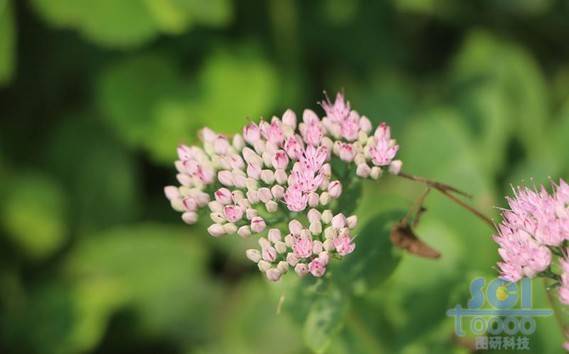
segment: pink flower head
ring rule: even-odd
[[[253,145],[258,141],[259,141],[261,137],[261,133],[260,129],[258,125],[252,122],[251,122],[243,128],[243,137],[246,142],[252,145]]]
[[[284,133],[281,126],[282,122],[274,117],[271,122],[272,123],[261,122],[260,126],[263,137],[268,141],[273,144],[279,144],[283,142],[284,138]]]
[[[313,276],[317,277],[321,277],[325,274],[326,270],[326,266],[322,260],[318,258],[314,258],[309,264],[308,267],[309,271]]]
[[[388,166],[396,155],[398,151],[399,147],[391,138],[390,133],[390,127],[386,123],[382,123],[377,129],[374,138],[374,144],[370,148],[370,153],[373,163],[378,166]]]
[[[308,201],[308,195],[302,191],[301,185],[293,185],[288,187],[284,195],[284,201],[290,211],[297,212],[303,211],[307,207]]]
[[[331,121],[340,123],[341,122],[348,117],[351,111],[350,104],[345,99],[343,93],[337,93],[334,103],[333,104],[330,100],[326,95],[326,100],[321,102],[322,107],[326,113],[326,115]]]
[[[297,135],[292,135],[287,138],[284,144],[284,149],[287,153],[290,158],[294,159],[298,159],[302,154],[304,150],[304,149],[301,138]]]
[[[339,255],[344,256],[345,256],[353,252],[355,248],[355,244],[353,243],[351,238],[347,235],[341,235],[333,240],[334,249],[335,248]]]
[[[305,236],[297,235],[299,236],[295,236],[292,247],[293,250],[295,255],[299,258],[307,258],[311,256],[312,255],[313,243],[311,239],[309,237]]]
[[[285,151],[281,150],[277,150],[274,155],[272,159],[272,166],[276,169],[284,169],[288,166],[289,160],[289,159]]]
[[[228,205],[223,208],[225,218],[226,218],[229,222],[234,223],[242,219],[243,215],[243,209],[240,207],[236,205]]]

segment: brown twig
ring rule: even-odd
[[[434,181],[421,177],[408,174],[402,172],[397,175],[400,177],[408,179],[412,181],[424,184],[438,191],[455,203],[467,210],[479,218],[487,224],[493,229],[495,229],[495,225],[493,221],[488,217],[473,207],[467,204],[451,193],[455,193],[465,197],[472,198],[470,194],[459,190],[451,186],[438,182]]]

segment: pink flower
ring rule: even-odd
[[[252,145],[253,145],[258,141],[259,141],[261,137],[261,133],[260,129],[257,124],[253,123],[250,123],[244,127],[243,130],[243,137],[246,142]]]
[[[346,235],[342,235],[334,239],[333,242],[334,247],[340,256],[345,256],[353,252],[355,248],[355,245],[350,237]]]
[[[281,126],[281,121],[277,119],[272,119],[271,123],[263,122],[260,123],[261,132],[264,138],[271,143],[275,144],[279,144],[283,142],[284,138],[284,133]]]
[[[298,135],[293,135],[289,137],[285,141],[284,145],[284,149],[287,153],[290,158],[294,159],[298,159],[301,154],[303,153],[304,149],[301,139]]]
[[[265,229],[266,225],[266,224],[263,218],[256,216],[251,219],[251,230],[256,233],[260,233]]]
[[[285,169],[289,163],[289,159],[285,151],[281,150],[277,150],[272,159],[272,166],[276,169]]]
[[[398,151],[399,147],[391,138],[390,133],[390,129],[388,125],[383,122],[377,129],[374,138],[374,143],[371,147],[369,152],[373,163],[378,166],[388,166],[396,155]]]
[[[215,197],[216,200],[222,204],[228,204],[232,202],[232,194],[230,190],[226,188],[220,188],[214,193]]]
[[[224,215],[226,219],[230,222],[234,223],[240,220],[243,216],[243,211],[239,206],[233,205],[228,205],[224,207]]]
[[[313,276],[317,277],[321,277],[325,274],[326,270],[326,265],[319,258],[315,258],[309,263],[308,267],[309,271]]]
[[[337,181],[332,181],[328,186],[328,192],[331,198],[338,198],[342,193],[342,186],[340,181],[336,180]]]
[[[336,122],[340,122],[349,116],[351,110],[349,102],[345,101],[343,93],[337,93],[336,98],[333,104],[326,95],[326,100],[321,102],[322,107],[326,113],[326,115],[331,121]]]
[[[356,154],[356,151],[352,144],[345,143],[341,143],[339,146],[339,155],[340,159],[344,161],[349,162],[353,160]]]
[[[299,212],[303,210],[307,207],[308,201],[308,195],[304,193],[299,185],[293,185],[288,187],[284,195],[284,201],[288,209],[295,212]]]
[[[340,122],[340,133],[343,138],[349,141],[353,141],[358,138],[358,134],[360,130],[360,119],[357,113],[352,111],[345,119]]]
[[[293,242],[292,248],[295,254],[298,258],[306,258],[311,256],[312,254],[313,245],[312,241],[309,237],[303,236],[296,236]]]

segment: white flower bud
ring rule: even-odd
[[[357,222],[358,220],[356,215],[352,215],[346,219],[346,223],[349,229],[352,229],[356,227],[357,226]]]
[[[325,224],[329,224],[331,221],[333,217],[332,211],[328,209],[322,212],[322,222]]]
[[[272,200],[265,203],[265,207],[267,211],[267,212],[272,213],[276,212],[278,209],[278,204],[274,201]]]
[[[328,192],[322,192],[320,196],[320,204],[325,205],[327,205],[329,203],[330,199],[330,194],[329,196]]]
[[[243,238],[247,238],[251,235],[251,231],[249,226],[245,225],[240,227],[237,232],[238,235]]]
[[[371,168],[371,170],[370,175],[372,179],[376,180],[380,177],[382,173],[382,169],[380,167],[376,166],[375,166]]]
[[[297,256],[293,253],[291,252],[287,254],[286,259],[289,264],[289,265],[295,267],[298,262],[299,261]]]
[[[274,268],[273,268],[266,270],[266,275],[268,280],[275,282],[279,280],[280,279],[282,274],[281,273],[278,269]]]
[[[273,228],[268,231],[268,238],[271,242],[275,243],[281,240],[281,233],[279,229]]]
[[[195,212],[190,211],[182,214],[182,220],[187,224],[194,224],[197,222],[198,218],[198,214]]]
[[[277,241],[276,243],[275,241],[275,246],[274,246],[278,253],[281,254],[287,252],[288,248],[286,244],[285,243],[281,241]]]
[[[310,232],[314,235],[318,235],[322,233],[322,225],[320,221],[316,221],[316,222],[310,224],[309,228]]]
[[[271,264],[268,262],[264,260],[260,260],[258,263],[258,267],[260,271],[265,272],[271,268]]]
[[[247,258],[253,262],[258,263],[261,259],[261,254],[259,250],[255,249],[248,249],[247,251],[246,249],[246,254]]]
[[[237,227],[235,224],[231,223],[226,223],[223,227],[226,234],[233,234],[237,232]]]
[[[285,261],[280,261],[277,266],[277,270],[282,274],[285,274],[289,269],[289,264]]]
[[[316,254],[320,254],[323,250],[323,245],[321,241],[317,240],[316,240],[314,241],[313,242],[313,253]]]
[[[266,184],[272,184],[274,181],[274,175],[273,171],[266,169],[261,171],[261,180]]]
[[[398,175],[400,172],[403,164],[401,160],[395,160],[393,161],[392,161],[389,167],[389,172],[394,175]]]
[[[225,231],[222,225],[218,224],[213,224],[209,226],[207,230],[210,235],[214,237],[218,237],[224,235],[225,233]]]
[[[308,268],[306,264],[302,263],[298,263],[295,267],[295,272],[301,277],[305,276],[308,272]]]

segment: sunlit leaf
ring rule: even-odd
[[[1,220],[8,237],[29,257],[33,259],[42,259],[49,256],[59,248],[67,237],[66,200],[60,186],[50,178],[39,174],[30,174],[16,176],[9,181],[9,187],[5,191],[5,197],[1,207]]]

